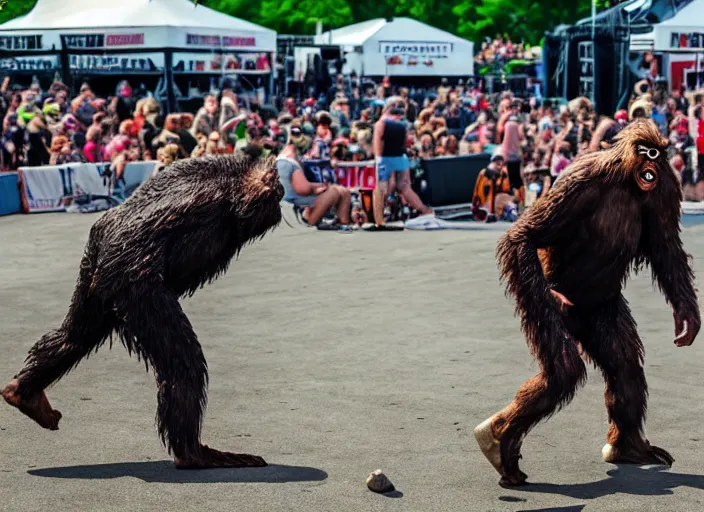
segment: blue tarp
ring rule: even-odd
[[[0,215],[6,215],[20,212],[20,195],[18,185],[18,173],[14,172],[8,173],[0,173]]]

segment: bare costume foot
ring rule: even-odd
[[[266,467],[267,465],[263,458],[253,455],[224,452],[209,448],[207,445],[202,445],[201,452],[198,456],[183,459],[175,458],[174,460],[177,469],[197,469],[220,468]]]
[[[32,396],[24,398],[19,396],[17,392],[19,385],[19,381],[15,379],[8,383],[1,393],[7,403],[17,408],[23,413],[35,421],[44,428],[51,430],[58,430],[58,423],[62,416],[60,412],[52,408],[44,392],[43,391]]]
[[[527,475],[518,468],[518,460],[521,458],[517,451],[515,456],[505,464],[502,462],[501,448],[501,444],[495,435],[492,426],[493,417],[486,420],[474,429],[474,434],[482,452],[496,470],[501,476],[499,484],[502,487],[507,488],[526,485]]]

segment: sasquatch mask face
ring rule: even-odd
[[[639,156],[641,156],[644,161],[641,169],[637,171],[636,180],[638,185],[643,191],[648,192],[656,187],[659,177],[657,166],[658,161],[664,153],[659,148],[651,147],[644,145],[638,145],[637,150]]]
[[[648,193],[664,185],[666,190],[670,190],[673,184],[677,181],[667,159],[668,140],[661,135],[656,125],[651,120],[637,120],[624,127],[614,139],[615,143],[611,149],[607,150],[610,172],[615,177],[619,175],[629,180],[634,180],[638,188],[642,191]]]

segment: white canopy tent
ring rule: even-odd
[[[172,82],[172,73],[212,73],[265,74],[270,72],[276,45],[275,31],[232,17],[187,0],[40,0],[28,14],[0,25],[0,69],[18,71],[45,71],[54,68],[72,72],[113,73],[163,72],[168,83]],[[168,97],[172,104],[173,92]]]
[[[679,11],[671,18],[654,25],[649,32],[632,34],[630,40],[630,52],[652,52],[663,55],[663,71],[667,70],[666,74],[671,88],[679,88],[683,80],[685,71],[689,69],[693,71],[701,68],[701,57],[704,53],[704,0],[694,0]]]
[[[704,0],[695,0],[679,11],[671,18],[660,23],[653,25],[652,31],[640,34],[632,34],[631,39],[631,51],[682,52],[704,50],[704,11]]]
[[[275,31],[232,17],[187,0],[39,0],[33,10],[26,15],[12,20],[0,26],[0,37],[42,34],[42,48],[33,48],[39,50],[62,49],[61,35],[84,34],[105,35],[102,45],[90,45],[95,48],[152,49],[174,48],[242,50],[260,52],[274,52],[276,48],[276,35]],[[19,51],[29,49],[23,46],[15,47],[14,43],[10,48],[0,45],[0,50],[10,50]],[[90,47],[85,44],[78,46],[85,48]]]
[[[346,53],[346,59],[354,65],[358,74],[368,76],[471,76],[474,72],[474,44],[454,35],[409,18],[395,18],[391,20],[379,19],[371,20],[321,34],[315,37],[315,43],[322,45],[335,45],[343,47]]]

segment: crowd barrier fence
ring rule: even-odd
[[[452,157],[444,157],[429,159],[423,159],[418,162],[420,172],[412,173],[412,179],[415,183],[413,188],[420,193],[425,203],[434,207],[438,207],[471,203],[476,181],[481,170],[488,166],[490,159],[490,154],[482,154]],[[376,184],[375,162],[371,160],[355,162],[336,162],[334,166],[330,160],[303,160],[303,169],[310,182],[336,183],[351,189],[373,189]],[[423,186],[418,185],[421,180],[425,182]]]
[[[18,173],[0,173],[0,214],[17,213],[18,207],[25,213],[64,211],[79,196],[106,196],[112,193],[120,199],[125,199],[152,174],[156,161],[128,162],[121,182],[112,190],[110,179],[104,171],[109,164],[71,163],[64,165],[20,168]],[[419,165],[420,172],[412,173],[414,186],[425,203],[433,207],[471,203],[474,186],[479,172],[489,164],[490,154],[473,155],[420,160]],[[372,190],[376,184],[375,164],[373,160],[353,162],[336,162],[334,166],[330,160],[309,160],[301,163],[309,181],[335,183],[356,190]],[[418,185],[423,180],[423,186]]]
[[[351,189],[367,188],[373,189],[376,184],[375,162],[372,160],[352,162],[336,162],[334,167],[330,159],[324,159],[322,160],[306,160],[302,162],[304,172],[309,181],[323,183],[336,183]]]
[[[70,206],[76,198],[88,196],[112,196],[112,178],[106,175],[105,170],[111,164],[105,163],[96,164],[88,163],[69,163],[63,165],[32,167],[20,167],[19,172],[21,209],[25,213],[35,213],[65,211],[66,207]],[[153,160],[145,162],[131,162],[126,165],[122,181],[115,187],[122,200],[127,196],[150,176],[156,164]]]

